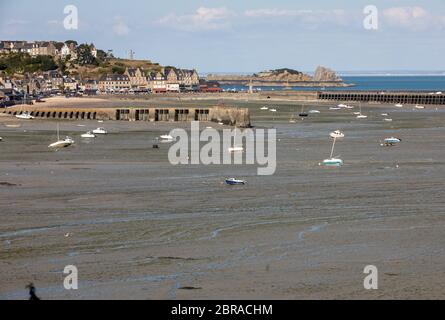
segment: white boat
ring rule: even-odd
[[[106,134],[108,133],[104,128],[100,127],[95,129],[91,132],[94,134]]]
[[[172,141],[175,139],[170,135],[162,135],[161,134],[160,139],[165,140]]]
[[[338,108],[345,108],[348,106],[345,104],[340,104],[339,103]]]
[[[335,131],[330,133],[330,137],[333,138],[337,139],[340,138],[344,138],[345,136],[345,135],[342,131],[338,130]]]
[[[311,110],[307,113],[314,114],[319,114],[320,112],[321,111],[317,110],[313,109],[315,110]]]
[[[388,113],[382,113],[381,116],[388,116]]]
[[[398,103],[400,104],[395,104],[395,107],[402,108],[403,106],[403,104]]]
[[[57,125],[57,141],[53,143],[48,146],[49,148],[58,149],[65,148],[70,146],[75,143],[73,139],[69,137],[65,137],[64,139],[60,139],[59,129],[59,125]]]
[[[88,131],[88,132],[81,135],[82,138],[94,138],[97,136],[90,131]]]
[[[233,147],[229,147],[228,149],[229,153],[242,152],[244,151],[244,148],[241,146],[237,146],[235,145],[236,141],[237,131],[235,127],[234,143]]]
[[[359,119],[365,119],[369,117],[367,116],[362,114],[362,112],[361,103],[359,107],[360,109],[359,113],[356,118]]]
[[[265,106],[260,109],[261,110],[268,110],[269,108]]]
[[[347,105],[345,108],[346,109],[353,109],[356,107]]]
[[[334,138],[330,156],[330,158],[328,159],[323,160],[323,162],[319,165],[328,166],[342,166],[343,164],[343,160],[337,157],[338,158],[334,157],[333,156],[336,140],[336,138]]]
[[[341,108],[339,107],[330,107],[329,110],[341,110]]]
[[[244,180],[242,180],[234,178],[229,178],[225,180],[225,183],[229,185],[245,185],[246,183],[246,181]]]
[[[273,109],[275,108],[268,110],[271,112],[277,112],[277,109]]]
[[[390,118],[384,118],[386,119],[382,119],[387,122],[391,122],[394,120]]]
[[[385,139],[383,144],[381,145],[384,146],[393,146],[402,141],[400,138],[390,137]]]
[[[362,113],[358,112],[353,112],[354,115],[360,115]]]
[[[15,117],[19,119],[26,120],[30,120],[35,118],[28,112],[24,112],[24,113],[16,115]]]
[[[415,105],[415,108],[418,109],[425,109],[425,106],[419,105]]]

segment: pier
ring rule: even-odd
[[[371,102],[389,104],[411,104],[434,105],[445,105],[445,94],[440,93],[438,94],[434,93],[434,94],[426,92],[389,92],[383,91],[379,92],[365,91],[320,91],[316,93],[317,100],[324,101],[360,102]]]
[[[248,108],[222,107],[224,106],[183,108],[177,107],[133,107],[111,108],[93,108],[85,107],[81,108],[67,107],[44,107],[24,105],[3,109],[3,113],[14,115],[22,114],[26,112],[37,119],[81,120],[101,120],[124,121],[143,121],[156,122],[161,121],[166,122],[209,121],[221,123],[228,125],[235,125],[239,127],[250,127],[250,116]]]

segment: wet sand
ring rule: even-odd
[[[154,139],[179,124],[78,121],[60,121],[62,135],[69,134],[77,140],[74,147],[54,152],[47,147],[55,138],[56,121],[39,120],[23,121],[0,116],[0,191],[0,299],[27,299],[26,284],[33,281],[41,299],[428,299],[445,298],[444,184],[445,110],[366,106],[363,110],[370,118],[358,121],[349,111],[328,111],[326,106],[316,107],[323,112],[293,124],[288,122],[291,113],[300,112],[300,107],[281,103],[275,116],[259,109],[264,103],[242,101],[235,104],[251,108],[252,122],[256,127],[277,128],[277,173],[273,176],[256,176],[256,166],[171,166],[167,160],[168,145],[161,144],[159,150],[152,148]],[[335,148],[346,163],[342,168],[321,168],[318,163],[329,156],[331,144],[328,133],[341,128],[347,135]],[[66,265],[76,265],[79,270],[79,291],[68,291],[63,288],[63,270]],[[376,265],[379,270],[379,289],[371,292],[363,289],[363,270],[366,265]],[[111,133],[88,143],[80,139],[80,133],[99,126],[107,128]],[[223,179],[230,176],[247,179],[247,186],[231,187],[222,184]],[[392,148],[381,148],[379,141],[393,135],[402,138],[402,143]],[[382,112],[389,112],[394,121],[390,123],[382,121]],[[21,128],[4,126],[19,123]]]

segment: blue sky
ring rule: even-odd
[[[74,39],[80,42],[93,42],[100,49],[113,49],[116,55],[127,58],[129,49],[135,50],[136,58],[147,59],[166,65],[174,65],[186,68],[196,68],[201,72],[250,72],[281,67],[288,67],[311,72],[319,64],[343,71],[366,70],[444,70],[445,34],[445,0],[406,1],[402,0],[339,0],[335,1],[307,0],[277,0],[273,1],[255,0],[232,1],[166,0],[162,1],[142,0],[111,1],[103,0],[42,0],[38,1],[24,0],[0,1],[0,40],[63,40]],[[79,13],[79,29],[67,30],[62,26],[65,16],[63,12],[65,5],[76,5]],[[362,10],[368,5],[375,5],[378,10],[379,24],[377,30],[367,30],[362,26],[365,15]]]

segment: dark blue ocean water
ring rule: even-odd
[[[376,90],[380,91],[391,90],[395,91],[399,90],[414,91],[445,91],[445,76],[343,76],[344,83],[356,84],[352,87],[334,88],[326,88],[326,90],[368,90],[372,91]],[[247,87],[230,85],[223,85],[222,88],[225,89],[247,90]],[[293,87],[292,90],[320,90],[320,87]],[[263,90],[283,90],[283,87],[259,87]]]

